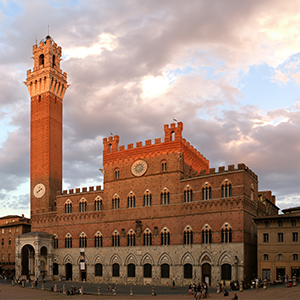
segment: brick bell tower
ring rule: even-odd
[[[29,70],[27,72],[26,84],[31,98],[31,141],[30,172],[31,190],[30,194],[31,202],[31,217],[54,210],[55,204],[56,192],[62,190],[62,127],[63,99],[65,92],[68,87],[67,80],[67,74],[60,69],[61,53],[61,46],[60,48],[49,35],[38,44],[33,46],[33,52],[34,66],[33,71]]]

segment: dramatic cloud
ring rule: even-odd
[[[300,2],[291,0],[287,3],[281,0],[223,1],[146,1],[91,1],[87,0],[45,1],[38,0],[0,1],[0,203],[5,209],[5,213],[13,213],[17,203],[29,217],[29,181],[30,99],[26,86],[22,83],[25,79],[27,69],[33,68],[32,45],[46,37],[49,25],[50,34],[63,50],[62,70],[67,72],[70,85],[64,99],[64,189],[100,184],[103,178],[99,170],[102,166],[102,139],[112,133],[120,135],[120,145],[163,136],[163,125],[172,122],[174,117],[184,123],[184,136],[209,160],[212,167],[245,162],[259,177],[259,186],[261,190],[271,189],[277,198],[280,208],[298,204],[300,192],[298,185],[300,140],[298,132],[300,124],[299,83],[300,45],[299,40]]]

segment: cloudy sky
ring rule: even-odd
[[[64,98],[64,189],[102,184],[102,176],[98,169],[102,167],[102,139],[112,133],[120,135],[120,145],[164,136],[163,125],[172,122],[173,117],[184,123],[184,137],[200,151],[210,162],[210,168],[243,162],[259,175],[259,190],[272,190],[281,209],[300,204],[300,133],[300,100],[299,96],[300,78],[300,5],[300,1],[254,0],[171,1],[77,0],[0,0],[0,198],[1,216],[8,214],[24,214],[29,218],[29,178],[30,98],[25,84],[26,70],[33,68],[32,45],[44,38],[48,33],[48,25],[52,37],[63,50],[62,70],[67,72],[70,86]]]

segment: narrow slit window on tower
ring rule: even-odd
[[[39,65],[42,65],[44,68],[44,54],[41,54],[39,57]]]
[[[41,102],[41,95],[39,95],[39,102]]]

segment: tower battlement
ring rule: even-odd
[[[206,169],[208,173],[209,165],[209,161],[194,147],[182,137],[183,123],[179,122],[177,125],[174,123],[164,125],[164,129],[165,135],[163,143],[160,138],[155,138],[153,144],[151,139],[145,141],[144,146],[142,141],[136,142],[136,146],[132,143],[128,144],[127,148],[123,145],[119,146],[119,136],[117,135],[112,136],[103,139],[103,143],[104,147],[103,152],[103,164],[115,161],[119,159],[124,159],[133,156],[137,153],[143,153],[143,155],[157,155],[169,152],[177,152],[180,156],[184,154],[184,160],[187,165],[198,172],[202,169]]]
[[[43,94],[41,93],[49,92],[53,93],[56,97],[63,99],[66,90],[69,86],[67,83],[67,73],[61,71],[60,66],[62,48],[55,43],[49,35],[39,43],[39,46],[35,45],[34,44],[32,52],[33,54],[34,64],[33,71],[27,69],[27,77],[25,82],[24,82],[27,87],[31,97],[37,96]]]

